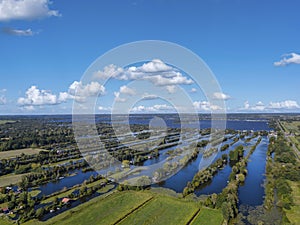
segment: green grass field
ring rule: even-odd
[[[300,121],[293,121],[291,122],[281,121],[281,123],[285,131],[290,132],[291,132],[296,136],[291,136],[289,137],[292,143],[293,142],[295,144],[296,148],[300,151]]]
[[[6,201],[5,203],[1,203],[0,205],[0,209],[5,208],[6,208],[8,207],[8,203]]]
[[[103,225],[116,224],[161,224],[165,225],[172,224],[185,225],[199,209],[197,203],[193,201],[189,201],[151,191],[142,191],[138,192],[134,191],[125,191],[123,192],[115,192],[98,197],[54,217],[44,222],[36,220],[30,221],[25,224],[30,225],[39,225],[58,224],[69,225],[74,224],[78,225],[83,224]],[[193,224],[200,224],[221,225],[223,221],[222,216],[220,211],[203,208],[193,221]]]
[[[3,216],[4,217],[0,217],[0,224],[3,225],[10,225],[14,224],[9,221]]]
[[[8,123],[14,123],[18,121],[10,120],[0,120],[0,125]]]
[[[206,208],[202,208],[199,213],[194,219],[191,224],[192,225],[218,225],[222,224],[223,220],[223,217],[221,212],[217,210]]]
[[[41,203],[45,204],[43,203],[49,203],[55,200],[56,196],[58,198],[68,197],[67,196],[77,189],[79,189],[79,187],[75,187],[77,188],[73,188],[69,190],[59,194],[46,199],[41,202]],[[113,188],[114,185],[110,185],[112,184],[105,186],[105,187],[100,189],[100,190],[96,191],[99,193],[104,193],[108,191],[109,189]],[[87,187],[91,187],[101,183],[102,181],[103,180],[98,180],[100,181],[97,181],[87,185]]]
[[[33,197],[35,197],[39,195],[41,191],[39,190],[33,190],[28,193]]]
[[[300,133],[300,128],[299,130],[300,125],[300,121],[293,121],[291,122],[281,121],[281,123],[284,127],[287,130],[294,133]]]
[[[3,159],[5,159],[15,157],[22,154],[23,153],[29,155],[36,154],[43,150],[44,151],[48,151],[46,150],[45,150],[37,148],[25,148],[27,149],[22,149],[6,151],[1,151],[0,154],[0,160]]]
[[[198,208],[194,202],[188,202],[178,199],[167,196],[159,196],[135,212],[131,214],[119,223],[124,225],[139,224],[146,224],[150,225],[159,224],[169,225],[178,224],[186,224],[198,209]]]
[[[286,214],[288,218],[292,224],[300,224],[300,189],[300,182],[289,182],[291,186],[293,191],[293,195],[294,205],[291,209],[286,211]]]
[[[16,184],[21,181],[23,175],[24,176],[28,174],[29,173],[24,173],[26,174],[10,174],[2,176],[0,176],[0,187],[7,186],[12,184]]]
[[[125,192],[123,193],[116,193],[108,197],[103,199],[95,204],[90,205],[87,207],[82,206],[81,210],[75,211],[77,212],[72,213],[72,216],[68,216],[62,221],[58,221],[52,224],[62,224],[66,225],[71,224],[99,224],[97,225],[104,224],[102,225],[112,224],[120,218],[124,216],[129,212],[151,198],[151,194],[142,192],[136,193],[138,192]]]
[[[111,184],[110,184],[108,185],[107,185],[104,187],[98,190],[97,193],[102,194],[107,192],[115,186]]]
[[[69,190],[60,194],[56,195],[52,197],[50,197],[40,202],[43,204],[48,203],[49,203],[55,200],[57,198],[55,197],[60,198],[66,197],[74,191],[76,189],[72,189],[70,190]]]

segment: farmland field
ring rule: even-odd
[[[39,190],[33,190],[29,192],[28,193],[33,197],[35,197],[39,195],[41,191]]]
[[[24,174],[13,174],[5,175],[0,177],[0,187],[7,186],[12,184],[16,184],[21,181],[23,175],[24,176],[28,174],[28,173]]]
[[[220,211],[212,209],[206,208],[202,208],[200,211],[200,212],[192,222],[191,224],[194,225],[199,225],[197,224],[206,225],[215,225],[222,224],[223,220],[223,217]]]
[[[100,198],[95,202],[89,202],[73,209],[68,212],[63,213],[56,218],[51,219],[44,224],[65,224],[63,225],[72,224],[112,224],[124,216],[129,212],[145,202],[153,196],[151,194],[142,192],[119,192],[121,193],[116,193],[106,198]],[[34,224],[33,222],[28,224]]]
[[[66,197],[77,189],[79,188],[77,187],[73,188],[71,188],[71,189],[65,192],[63,192],[61,193],[46,199],[41,202],[43,203],[49,203],[56,199],[57,198],[61,198]],[[114,185],[109,184],[97,191],[99,193],[104,193],[108,191],[110,189],[114,187]],[[101,183],[102,181],[103,180],[98,180],[100,181],[97,181],[93,183],[87,185],[87,187],[91,187]]]
[[[300,213],[299,215],[300,207],[300,182],[290,182],[290,183],[292,190],[293,194],[294,206],[291,207],[291,209],[286,211],[287,216],[291,223],[294,224],[300,224]]]
[[[11,120],[0,120],[0,125],[10,123],[14,123],[17,121]]]
[[[142,191],[138,192],[134,191],[126,191],[122,192],[116,192],[106,196],[102,196],[80,205],[72,209],[50,219],[44,222],[32,220],[24,224],[30,225],[37,224],[35,225],[62,224],[66,225],[71,224],[94,224],[96,225],[121,224],[186,224],[190,221],[194,214],[198,211],[199,207],[196,202],[184,200],[178,198],[152,192],[153,191]],[[194,221],[205,221],[212,225],[221,225],[223,221],[220,211],[203,208]],[[192,223],[196,225],[200,223]]]
[[[7,218],[1,217],[0,217],[0,224],[3,225],[11,225],[13,224],[6,219]]]
[[[23,153],[29,155],[36,154],[40,152],[41,151],[47,151],[47,150],[36,148],[25,148],[27,149],[22,149],[6,151],[1,151],[0,154],[0,160],[3,159],[5,159],[15,157],[22,154]]]
[[[165,224],[163,225],[172,224],[186,224],[198,209],[195,203],[191,202],[187,202],[179,199],[168,197],[170,196],[159,196],[159,198],[156,198],[148,204],[144,206],[120,222],[120,224],[128,225],[135,224]]]
[[[281,123],[284,128],[284,130],[288,132],[292,132],[293,134],[294,135],[289,137],[290,139],[295,145],[298,149],[299,151],[300,149],[300,121],[292,121],[286,122],[288,121],[282,121]]]
[[[281,122],[282,124],[286,129],[287,130],[294,133],[300,133],[300,121],[293,121],[291,122],[283,121]]]

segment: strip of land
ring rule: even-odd
[[[294,151],[296,157],[300,160],[300,154],[299,145],[298,138],[297,140],[294,136],[293,137],[294,133],[292,133],[294,130],[295,125],[286,126],[286,122],[278,121],[279,128],[280,128],[283,133],[285,133],[285,137],[291,144],[292,147]],[[290,133],[290,134],[286,134],[286,133]],[[289,130],[290,127],[291,130]],[[288,126],[289,128],[287,128]],[[291,128],[292,127],[294,128]]]
[[[27,175],[31,173],[26,173],[24,174],[10,174],[2,176],[0,176],[0,187],[10,186],[8,185],[10,185],[19,183],[22,179],[22,177]]]
[[[26,148],[24,149],[13,150],[7,151],[0,151],[0,160],[3,159],[13,158],[22,154],[23,153],[27,155],[30,155],[37,154],[41,151],[48,151],[43,149],[37,148]]]
[[[214,209],[206,208],[203,207],[200,211],[199,213],[192,222],[191,225],[200,225],[198,224],[205,225],[218,224],[222,224],[223,220],[223,217],[220,211]]]
[[[292,224],[300,224],[300,188],[300,182],[293,182],[289,181],[290,185],[292,189],[293,198],[294,204],[291,208],[291,209],[286,211],[286,214],[289,220]]]

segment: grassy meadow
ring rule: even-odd
[[[47,150],[36,148],[25,148],[27,149],[22,149],[6,151],[0,151],[0,160],[2,159],[6,159],[15,157],[21,155],[23,153],[27,155],[31,155],[39,153],[41,151],[47,151]]]
[[[223,217],[220,211],[214,209],[206,208],[203,207],[200,211],[199,213],[194,219],[191,224],[192,225],[209,225],[214,224],[212,225],[222,224],[223,220]]]
[[[25,223],[27,225],[46,225],[53,224],[74,225],[72,224],[80,225],[89,224],[98,225],[121,224],[161,224],[165,225],[182,224],[184,225],[189,223],[193,224],[198,224],[221,225],[223,220],[221,211],[204,208],[200,208],[200,213],[196,214],[199,210],[199,206],[196,201],[182,199],[164,194],[157,193],[151,191],[128,191],[108,193],[93,199],[74,208],[60,214],[44,222],[36,220],[32,220]],[[193,215],[195,217],[192,221]]]
[[[23,174],[11,174],[5,175],[0,177],[0,187],[7,186],[12,185],[10,184],[15,184],[19,183],[22,179],[22,176],[29,174],[30,173],[27,173]]]
[[[291,182],[290,180],[290,184],[292,189],[293,196],[294,206],[292,206],[290,210],[286,210],[286,214],[289,220],[292,224],[300,224],[300,188],[300,182]]]

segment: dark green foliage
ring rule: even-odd
[[[206,145],[210,142],[207,140],[203,140],[199,142],[198,141],[197,147],[203,147],[208,146]]]
[[[285,138],[282,133],[279,133],[277,139],[274,137],[270,138],[270,141],[268,149],[268,157],[273,153],[275,154],[274,161],[270,158],[267,163],[266,171],[267,177],[266,190],[265,188],[266,195],[264,205],[269,211],[275,207],[282,208],[289,210],[293,204],[293,200],[292,189],[288,181],[300,181],[300,169],[299,165],[296,160],[292,149]],[[289,223],[284,210],[280,210],[283,217],[284,225]]]
[[[229,144],[226,144],[222,146],[220,150],[223,151],[224,151],[229,148]]]
[[[241,145],[240,145],[233,150],[229,152],[229,158],[232,163],[239,161],[243,156],[244,152],[244,147]]]
[[[221,206],[222,214],[223,214],[223,218],[227,221],[229,221],[230,217],[230,210],[229,206],[227,202],[223,202]]]
[[[36,217],[39,219],[41,219],[44,214],[44,208],[42,207],[38,209],[37,209],[36,213]]]
[[[223,154],[221,158],[217,160],[207,168],[203,170],[196,173],[192,181],[193,182],[188,182],[186,187],[184,188],[183,192],[183,196],[187,196],[188,194],[193,193],[196,188],[206,183],[212,179],[214,175],[218,172],[218,170],[222,169],[227,163],[228,156],[225,154]]]

